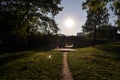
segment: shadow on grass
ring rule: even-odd
[[[22,50],[18,50],[6,51],[4,54],[4,52],[0,54],[0,65],[3,65],[14,60],[21,58],[28,54],[40,52],[46,52],[51,50],[54,48],[48,47],[41,47],[43,48],[39,47],[41,48],[38,47],[36,48],[31,48]]]
[[[3,65],[10,62],[23,57],[28,54],[32,53],[36,53],[33,51],[29,52],[25,52],[13,53],[9,53],[1,54],[0,57],[0,65]]]
[[[107,55],[101,54],[92,54],[92,56],[94,56],[98,59],[108,59],[114,61],[120,61],[120,57],[116,56]],[[97,63],[99,63],[98,61]]]
[[[83,48],[92,46],[104,44],[110,41],[106,40],[99,40],[95,41],[89,40],[91,41],[85,41],[79,42],[75,42],[74,45],[75,48]]]
[[[104,51],[115,53],[118,53],[116,54],[120,56],[119,52],[120,54],[120,42],[110,42],[108,43],[95,46],[94,47],[94,48]]]

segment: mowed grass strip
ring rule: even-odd
[[[46,52],[42,52],[28,51],[30,52],[25,52],[13,53],[9,53],[1,54],[0,57],[0,80],[60,80],[61,77],[60,77],[62,65],[62,54],[60,52],[50,51]]]
[[[120,80],[120,55],[119,57],[120,51],[119,53],[120,47],[120,42],[111,42],[113,43],[108,43],[100,45],[93,46],[84,48],[79,48],[78,50],[80,51],[77,53],[73,52],[69,54],[68,55],[68,59],[71,70],[73,74],[74,80]]]

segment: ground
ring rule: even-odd
[[[0,55],[0,80],[60,80],[61,78],[61,72],[62,60],[62,56],[61,52],[49,51],[24,51],[26,52],[10,53],[5,53]],[[51,56],[51,57],[48,56],[52,55]]]
[[[73,52],[68,55],[68,61],[74,78],[74,80],[120,80],[120,42],[110,42],[108,43],[99,45],[91,46],[83,48],[78,48],[79,52],[80,53],[76,53],[76,54]]]
[[[54,50],[49,50],[51,51],[28,51],[12,53],[6,53],[0,54],[0,80],[41,80],[61,80],[62,78],[62,67],[63,63],[62,62],[63,56],[63,52],[59,52]],[[109,42],[103,44],[85,47],[83,48],[77,48],[78,52],[69,52],[67,55],[68,60],[68,64],[74,80],[120,80],[120,42]]]
[[[62,74],[62,79],[65,80],[73,80],[72,74],[69,67],[67,59],[67,56],[68,52],[64,52],[63,55],[63,61]]]

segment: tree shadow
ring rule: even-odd
[[[105,40],[99,40],[95,41],[91,40],[85,41],[84,40],[82,41],[74,42],[74,48],[83,48],[92,46],[105,44],[106,43],[110,41]]]
[[[115,42],[113,43],[108,43],[95,46],[93,47],[95,48],[106,52],[110,52],[114,54],[115,55],[116,55],[120,56],[119,52],[120,54],[120,42]]]
[[[44,52],[49,51],[53,49],[53,47],[32,47],[34,48],[29,48],[21,50],[22,49],[18,50],[9,50],[5,52],[0,53],[0,65],[3,65],[7,63],[15,60],[23,57],[28,54],[34,53],[32,54],[39,52]]]
[[[33,51],[29,52],[25,52],[13,53],[5,53],[0,55],[0,65],[3,65],[10,62],[23,57],[28,54],[33,53],[35,52]]]
[[[118,56],[114,56],[102,54],[92,54],[92,56],[94,56],[98,59],[107,59],[115,61],[120,61],[120,57]],[[97,63],[98,63],[98,62],[97,61]]]

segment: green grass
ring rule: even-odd
[[[62,52],[50,51],[23,51],[25,52],[9,53],[0,54],[0,80],[61,80],[62,61]],[[109,42],[109,43],[98,45],[88,47],[84,48],[80,48],[76,49],[80,52],[70,52],[68,55],[68,60],[73,76],[74,80],[120,80],[120,42]],[[49,58],[49,55],[51,55],[51,58]]]
[[[60,73],[61,75],[62,61],[62,54],[60,52],[50,51],[45,52],[37,51],[28,51],[26,52],[10,53],[1,54],[0,57],[0,80],[60,80],[61,78]],[[47,58],[49,57],[50,54],[51,56],[51,58]]]
[[[78,48],[79,52],[77,53],[73,52],[68,55],[68,59],[71,70],[73,74],[74,79],[77,80],[120,80],[120,42],[110,42],[105,44],[99,45],[83,48]]]

